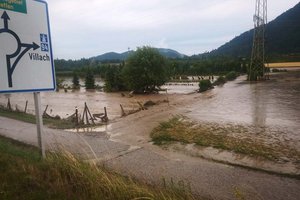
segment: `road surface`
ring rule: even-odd
[[[97,162],[123,174],[132,176],[140,180],[155,184],[162,184],[163,180],[176,183],[182,181],[189,186],[194,194],[205,199],[216,199],[225,200],[236,199],[235,194],[240,193],[245,199],[254,200],[258,199],[271,200],[298,200],[300,196],[300,180],[260,172],[213,162],[198,158],[187,157],[183,155],[179,155],[167,156],[157,152],[146,146],[132,146],[121,142],[111,141],[106,133],[90,134],[79,134],[45,128],[44,133],[47,149],[63,148],[85,159]],[[35,125],[0,117],[0,135],[33,145],[37,145],[36,129]]]

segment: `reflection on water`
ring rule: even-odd
[[[254,85],[251,85],[252,88],[250,89],[253,91],[250,98],[252,98],[251,102],[252,101],[253,102],[252,106],[252,114],[251,114],[253,119],[252,124],[256,127],[265,127],[266,123],[266,116],[267,118],[266,111],[266,102],[268,99],[268,95],[264,96],[264,94],[262,94],[264,91]]]

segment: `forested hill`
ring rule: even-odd
[[[90,58],[91,60],[102,61],[119,61],[126,60],[128,57],[133,51],[128,52],[128,51],[123,53],[119,53],[111,52],[107,53],[94,57]],[[157,48],[157,49],[161,55],[166,56],[164,57],[176,59],[177,58],[181,58],[185,57],[185,55],[180,53],[176,51],[171,49]]]
[[[266,52],[267,56],[272,57],[277,56],[288,55],[291,57],[295,54],[300,55],[300,2],[297,5],[279,16],[274,20],[268,23],[266,27]],[[223,55],[227,56],[242,57],[250,57],[251,53],[253,38],[253,29],[246,32],[235,38],[229,42],[223,45],[217,49],[209,53],[209,55],[218,56]]]

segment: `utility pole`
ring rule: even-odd
[[[252,50],[250,67],[248,73],[248,80],[251,81],[265,80],[265,48],[265,27],[267,23],[267,0],[256,0],[255,9],[255,14],[253,19],[254,21],[254,26],[253,45]]]

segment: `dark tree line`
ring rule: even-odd
[[[199,58],[189,57],[191,58],[179,59],[165,59],[165,66],[167,75],[171,76],[182,75],[203,75],[224,73],[232,71],[242,72],[246,72],[246,66],[250,63],[249,59],[245,60],[241,58],[221,57],[217,57]],[[125,62],[121,61],[118,63],[104,63],[83,59],[79,61],[65,60],[55,60],[55,65],[57,73],[64,72],[76,72],[79,76],[84,77],[87,71],[90,70],[92,71],[94,75],[99,76],[105,79],[106,73],[112,73],[111,70],[114,69],[118,71],[120,67],[124,66]]]
[[[102,77],[105,81],[105,90],[109,92],[129,90],[141,93],[144,92],[152,92],[157,90],[162,85],[172,77],[185,76],[192,75],[196,76],[221,74],[225,74],[231,71],[243,73],[245,72],[249,61],[244,59],[236,59],[229,57],[210,57],[202,56],[201,58],[197,57],[192,57],[180,59],[168,59],[162,56],[156,49],[149,47],[141,47],[135,52],[125,61],[117,63],[103,63],[91,60],[83,59],[75,61],[56,60],[57,73],[61,73],[67,70],[72,74],[76,74],[74,85],[76,87],[78,77],[85,78],[85,85],[87,89],[91,89],[95,88],[94,80],[94,76]],[[62,67],[63,63],[66,65]]]

